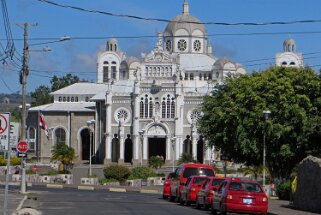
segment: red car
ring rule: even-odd
[[[174,201],[175,200],[178,202],[180,198],[181,194],[181,192],[188,178],[188,177],[196,175],[197,176],[215,176],[215,171],[213,167],[212,166],[203,164],[188,163],[186,164],[181,164],[175,171],[175,176],[172,180],[170,187],[170,201]]]
[[[210,177],[210,180],[206,181],[208,182],[203,183],[202,187],[197,194],[196,201],[196,208],[200,209],[202,205],[203,207],[204,205],[204,209],[208,209],[211,205],[212,203],[212,199],[213,193],[217,191],[220,185],[226,178]]]
[[[175,173],[169,173],[164,183],[163,190],[163,199],[167,199],[170,195],[170,187],[172,179],[175,175]]]
[[[186,203],[186,205],[190,205],[191,203],[196,201],[196,195],[201,188],[204,182],[208,181],[210,179],[206,176],[192,176],[188,178],[181,192],[180,199],[180,204],[183,205]]]
[[[268,199],[265,193],[260,184],[256,182],[252,181],[246,181],[238,179],[232,179],[234,178],[223,181],[218,190],[213,196],[212,209],[212,214],[217,214],[217,211],[220,211],[220,214],[224,214],[227,212],[239,213],[262,214],[267,214],[268,208]]]

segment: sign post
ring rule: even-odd
[[[8,153],[7,163],[6,176],[5,190],[4,201],[4,215],[8,214],[7,213],[8,197],[9,184],[10,164],[11,150],[11,146],[9,145],[10,133],[10,113],[0,113],[0,151],[7,151]]]

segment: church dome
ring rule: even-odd
[[[190,35],[192,35],[195,30],[200,30],[205,36],[206,34],[206,29],[204,25],[205,24],[201,24],[200,20],[197,18],[189,14],[189,6],[187,2],[184,2],[183,7],[183,14],[179,15],[175,17],[170,21],[165,29],[164,34],[169,35],[175,35],[175,32],[181,29],[185,29],[188,33]]]
[[[294,39],[290,38],[289,38],[285,40],[283,44],[284,50],[286,52],[295,52],[296,50],[296,44]]]
[[[108,40],[106,46],[106,51],[110,51],[117,52],[118,50],[118,42],[116,38],[111,38],[109,39]]]

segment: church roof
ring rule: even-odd
[[[115,96],[115,94],[120,95],[120,94],[129,95],[134,91],[134,80],[120,80],[111,85],[111,91]],[[106,96],[106,92],[109,90],[105,90],[98,93],[90,99],[90,101],[94,101],[105,100]]]
[[[185,70],[186,71],[211,71],[212,69],[212,67],[216,60],[217,59],[204,54],[180,54],[180,62],[181,68]]]
[[[195,30],[199,30],[203,32],[206,36],[206,29],[204,25],[205,24],[201,24],[200,20],[194,16],[190,15],[189,12],[189,6],[187,2],[185,2],[183,6],[183,14],[177,16],[172,19],[171,22],[170,21],[165,29],[165,32],[169,33],[171,35],[175,35],[175,32],[180,29],[184,29],[191,35]]]
[[[51,93],[51,95],[59,95],[63,94],[68,95],[91,95],[96,94],[100,92],[108,89],[108,85],[107,84],[99,83],[92,83],[85,82],[81,83],[76,83],[61,89]]]
[[[95,110],[95,102],[55,102],[57,103],[52,103],[39,106],[30,108],[29,111],[31,112],[35,112],[40,111],[45,112],[49,111],[56,112],[69,112],[67,111],[76,112],[94,112]]]

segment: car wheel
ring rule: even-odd
[[[214,215],[218,214],[217,213],[216,208],[215,210],[212,206],[211,211],[211,213]]]
[[[180,205],[184,205],[185,201],[184,203],[182,196],[179,201]]]
[[[220,215],[226,215],[226,211],[223,211],[223,208],[221,204],[220,207]]]
[[[196,200],[196,204],[195,204],[197,209],[201,209],[201,206],[198,201],[198,197]]]

